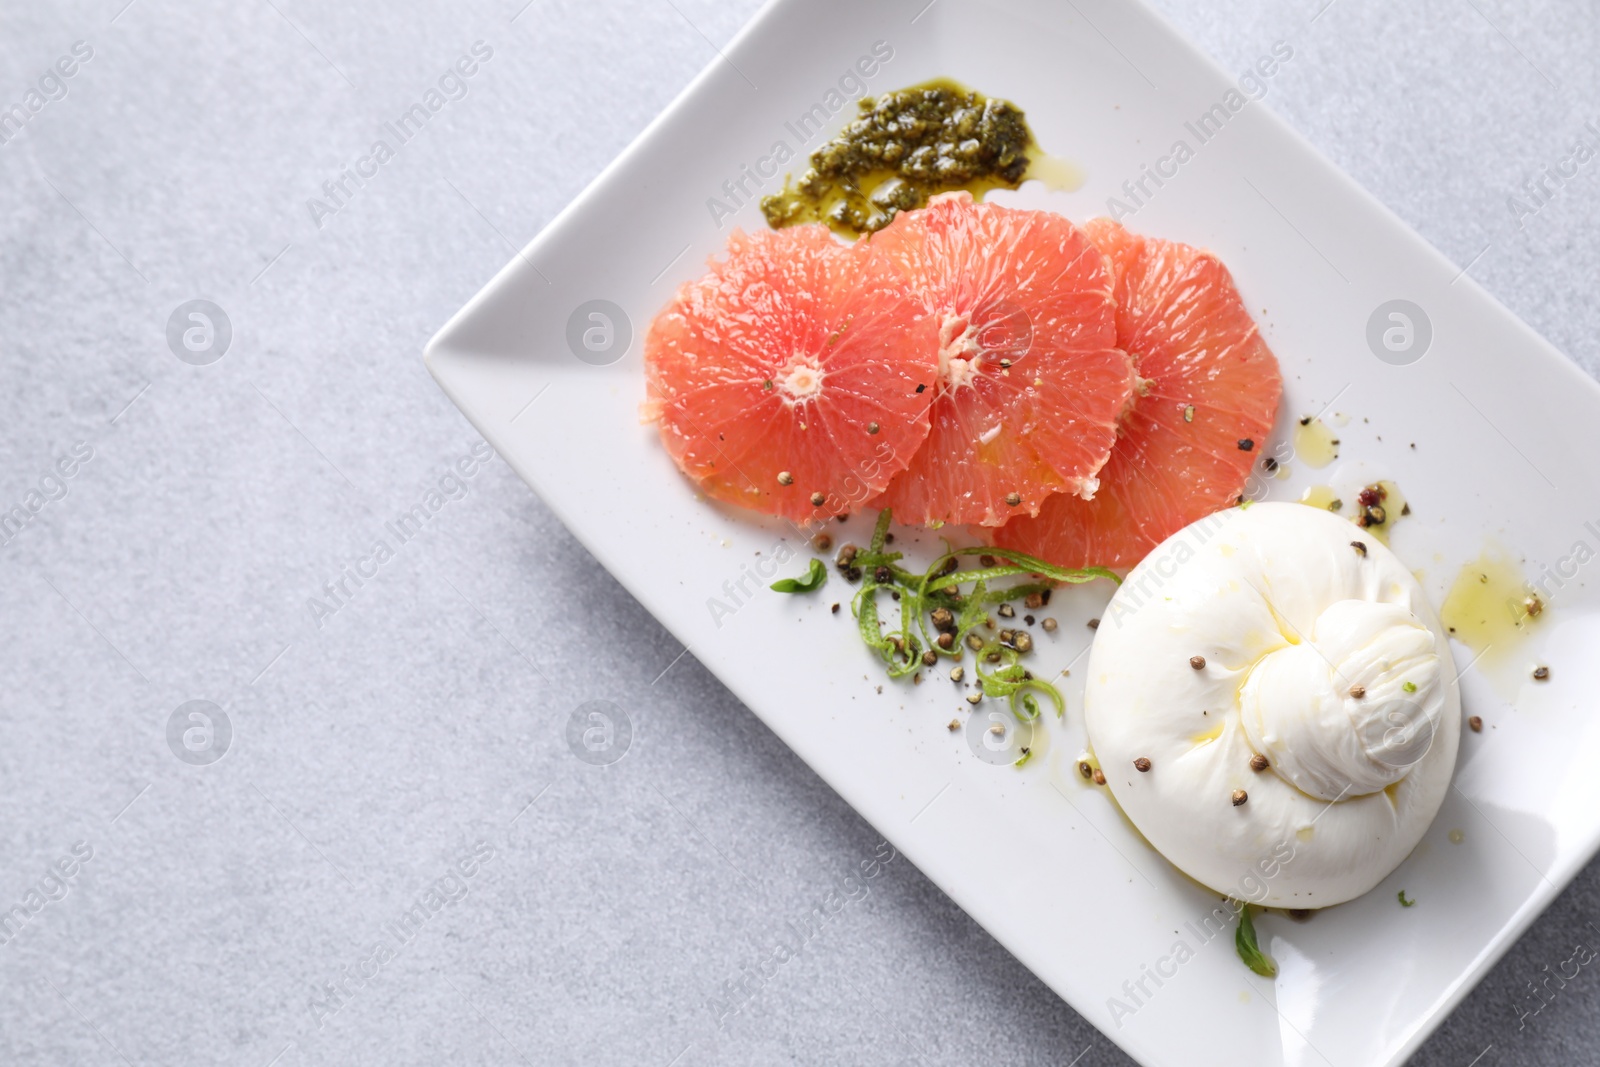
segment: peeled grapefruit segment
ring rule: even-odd
[[[657,420],[666,451],[708,496],[799,522],[840,515],[876,496],[911,459],[927,435],[938,348],[935,324],[915,300],[860,264],[852,248],[839,244],[821,224],[774,232],[734,233],[725,259],[712,261],[707,275],[685,284],[654,320],[646,340],[647,418]]]
[[[1236,502],[1272,428],[1281,392],[1279,365],[1245,307],[1225,266],[1214,255],[1182,244],[1134,235],[1112,220],[1095,219],[1084,228],[1109,259],[1115,279],[1117,342],[1134,356],[1141,381],[1092,501],[1062,493],[1046,501],[1036,518],[1021,517],[997,531],[996,544],[1039,556],[1063,567],[1130,567],[1166,538],[1196,519]]]
[[[1093,495],[1097,474],[1114,444],[1117,418],[1134,388],[1130,358],[1117,346],[1111,279],[1102,255],[1083,232],[1062,216],[975,202],[968,192],[934,196],[925,208],[900,214],[893,223],[857,246],[866,264],[881,272],[896,273],[936,327],[937,380],[928,439],[875,505],[891,508],[900,522],[998,525],[1017,515],[1034,515],[1051,493]]]

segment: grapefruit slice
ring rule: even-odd
[[[725,260],[712,260],[707,275],[685,284],[653,322],[644,347],[647,381],[646,421],[657,420],[664,445],[679,467],[710,497],[804,523],[844,513],[876,496],[910,460],[927,435],[938,348],[935,324],[907,294],[861,266],[855,253],[819,224],[753,234],[734,233]]]
[[[975,202],[968,192],[935,195],[924,209],[906,212],[857,246],[871,268],[897,274],[937,328],[938,375],[928,440],[875,504],[892,509],[898,522],[999,525],[1018,515],[1034,515],[1052,493],[1093,495],[1098,472],[1115,442],[1117,420],[1135,385],[1129,357],[1117,346],[1111,278],[1103,257],[1086,235],[1063,216]]]
[[[1183,244],[1133,235],[1113,220],[1095,219],[1084,228],[1109,259],[1115,279],[1117,342],[1134,356],[1141,381],[1092,501],[1061,493],[1045,503],[1037,517],[1017,519],[997,532],[996,543],[1067,567],[1131,567],[1168,536],[1197,519],[1236,502],[1272,428],[1281,392],[1279,366],[1245,307],[1225,266],[1213,255]]]

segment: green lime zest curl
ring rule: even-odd
[[[900,679],[918,671],[926,655],[959,660],[965,655],[973,631],[991,622],[987,609],[1038,594],[1047,595],[1061,584],[1081,584],[1101,577],[1117,583],[1121,580],[1107,568],[1065,569],[1033,556],[987,546],[949,547],[920,574],[903,566],[903,553],[888,551],[892,511],[884,509],[878,516],[867,548],[856,551],[848,566],[859,570],[862,584],[851,603],[861,641],[881,660],[890,678]],[[1020,663],[1021,651],[1009,643],[989,638],[970,642],[980,658],[976,673],[983,694],[1007,699],[1018,721],[1031,722],[1040,716],[1042,693],[1054,704],[1058,718],[1065,715],[1065,699],[1052,683],[1036,678]],[[880,612],[879,593],[887,592],[899,605],[898,625],[888,625]],[[966,570],[960,569],[960,558],[993,554],[1005,561]],[[932,613],[942,610],[950,614],[935,627]],[[1001,664],[997,670],[984,671],[985,661]],[[951,636],[946,648],[939,642],[944,633]]]

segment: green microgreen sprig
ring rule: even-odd
[[[798,578],[782,578],[772,583],[770,589],[783,593],[800,593],[811,592],[821,587],[827,579],[826,567],[821,560],[812,558],[807,574]]]
[[[1259,947],[1251,913],[1253,905],[1244,904],[1240,912],[1239,924],[1236,930],[1236,951],[1239,957],[1251,971],[1266,978],[1275,978],[1278,972],[1276,962]]]

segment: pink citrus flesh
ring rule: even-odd
[[[685,284],[652,323],[644,346],[647,384],[646,418],[657,422],[668,454],[707,496],[799,522],[816,521],[851,511],[879,494],[916,453],[927,436],[938,349],[935,323],[893,278],[862,264],[854,248],[840,244],[822,225],[732,235],[725,258],[712,261],[707,275]]]
[[[897,275],[936,330],[937,375],[928,439],[876,502],[903,523],[999,525],[1016,516],[1034,514],[1055,494],[1091,494],[1116,438],[1117,420],[1134,386],[1130,358],[1117,344],[1111,276],[1103,256],[1084,232],[1060,215],[977,202],[966,192],[936,195],[925,208],[899,214],[891,225],[857,245],[872,273]]]
[[[1095,219],[1083,228],[1109,259],[1115,282],[1117,341],[1135,360],[1140,381],[1092,500],[1061,493],[1046,501],[1036,517],[1021,517],[997,531],[996,543],[1067,567],[1131,567],[1164,539],[1201,517],[1236,503],[1274,425],[1281,389],[1280,367],[1243,302],[1227,269],[1215,255],[1183,244],[1134,235],[1112,220]]]

